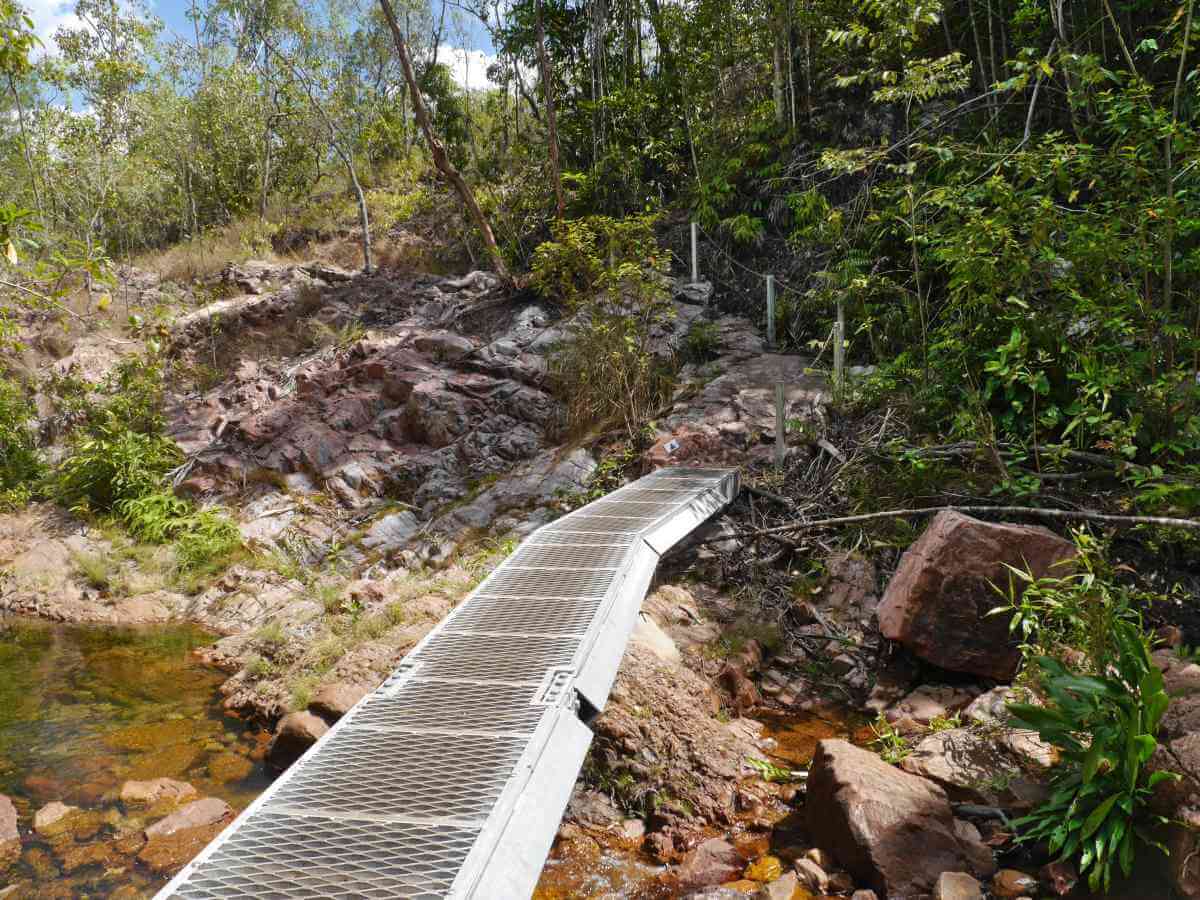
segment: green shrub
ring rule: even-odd
[[[236,523],[220,510],[211,508],[198,511],[188,517],[186,525],[175,540],[176,555],[181,567],[187,570],[200,570],[224,567],[225,562],[241,545],[241,535]]]
[[[25,393],[16,383],[0,377],[0,492],[9,495],[9,499],[15,506],[23,493],[28,497],[27,485],[39,476],[42,466],[38,456],[36,436],[30,424],[33,417],[33,407]]]
[[[1081,530],[1075,537],[1081,552],[1075,572],[1061,577],[1034,579],[1026,572],[1012,570],[1025,588],[1019,599],[1010,585],[1007,604],[993,612],[1011,615],[1010,629],[1020,637],[1027,679],[1032,678],[1045,704],[1016,703],[1008,705],[1014,726],[1036,731],[1043,740],[1058,748],[1061,762],[1054,775],[1050,800],[1015,823],[1022,842],[1046,841],[1060,860],[1075,860],[1093,891],[1108,890],[1115,861],[1126,876],[1131,873],[1136,841],[1162,846],[1151,838],[1145,826],[1166,821],[1147,810],[1154,785],[1179,776],[1165,771],[1150,773],[1144,768],[1157,748],[1159,724],[1169,704],[1161,672],[1150,657],[1151,640],[1134,605],[1147,599],[1114,582],[1098,543]],[[1083,653],[1066,653],[1067,648],[1079,648]]]
[[[174,443],[161,435],[142,433],[128,429],[112,430],[100,427],[92,434],[78,437],[73,441],[68,454],[50,480],[51,492],[55,499],[69,508],[103,512],[111,511],[124,501],[138,500],[161,489],[165,474],[182,461],[182,455]]]
[[[691,326],[684,339],[682,350],[684,361],[700,364],[716,358],[719,344],[719,328],[715,322],[697,319]]]
[[[193,510],[192,504],[166,490],[157,490],[144,496],[121,499],[113,505],[133,537],[152,543],[164,543],[175,537],[185,528]]]
[[[1166,818],[1147,812],[1152,791],[1157,784],[1180,776],[1168,771],[1147,772],[1146,765],[1158,747],[1157,732],[1169,704],[1161,672],[1150,657],[1149,641],[1138,623],[1123,621],[1113,623],[1112,638],[1119,649],[1106,676],[1076,674],[1051,656],[1036,659],[1046,697],[1045,705],[1009,704],[1015,726],[1031,729],[1058,749],[1062,760],[1054,778],[1051,798],[1029,815],[1015,821],[1021,843],[1048,841],[1049,851],[1063,861],[1075,858],[1092,891],[1109,890],[1114,860],[1127,878],[1132,872],[1136,841],[1167,849],[1151,837],[1145,825],[1166,824]]]
[[[555,389],[566,405],[568,429],[577,434],[597,425],[621,424],[631,437],[666,403],[674,384],[672,363],[654,356],[651,339],[655,330],[667,322],[673,310],[665,289],[666,257],[653,233],[654,216],[641,216],[620,220],[597,216],[561,223],[556,229],[556,239],[539,245],[533,259],[533,284],[540,294],[565,306],[574,315],[568,326],[568,337],[551,357],[550,366]]]

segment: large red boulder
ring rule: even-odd
[[[860,883],[866,883],[886,898],[904,898],[932,893],[938,876],[945,871],[968,872],[983,879],[991,875],[995,867],[991,854],[983,844],[960,835],[945,791],[931,782],[888,765],[876,755],[842,740],[823,740],[818,743],[807,783],[806,814],[808,828],[818,847],[828,853]]]
[[[918,656],[942,668],[1006,681],[1014,675],[1021,658],[1006,616],[987,616],[988,612],[1006,601],[996,588],[1007,591],[1011,580],[1019,594],[1025,583],[1011,576],[1006,564],[1032,573],[1036,577],[1069,574],[1077,550],[1074,544],[1039,526],[988,523],[954,512],[940,512],[919,539],[906,552],[876,612],[883,636],[901,643]]]

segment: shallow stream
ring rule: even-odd
[[[75,627],[0,617],[0,790],[17,805],[23,852],[16,864],[0,872],[0,887],[18,885],[15,896],[60,897],[148,896],[169,878],[167,872],[153,872],[122,850],[121,836],[141,826],[135,812],[123,809],[117,798],[125,780],[170,777],[193,784],[201,796],[219,797],[240,811],[270,783],[262,764],[267,734],[222,711],[218,689],[225,676],[196,662],[191,650],[211,642],[214,637],[193,626],[177,625],[139,629]],[[76,833],[69,856],[60,841],[53,846],[30,833],[33,813],[50,801],[60,801],[95,813],[82,834]]]

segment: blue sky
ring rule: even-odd
[[[450,64],[457,80],[472,87],[484,87],[486,82],[482,74],[491,60],[492,46],[485,28],[475,18],[463,16],[461,20],[466,27],[465,41],[461,34],[452,34],[448,23],[441,58]],[[52,36],[59,26],[74,24],[77,20],[73,14],[74,0],[19,0],[29,10],[39,36],[48,48],[53,48]],[[193,28],[185,13],[191,6],[190,0],[147,0],[151,10],[163,20],[168,30],[182,36],[190,36]]]

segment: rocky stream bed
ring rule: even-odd
[[[177,487],[202,503],[221,502],[238,520],[245,552],[214,579],[185,584],[158,549],[44,503],[0,518],[0,706],[0,897],[147,897],[388,671],[520,539],[614,477],[601,463],[612,439],[567,439],[547,376],[550,349],[571,333],[556,309],[504,293],[490,276],[354,275],[331,266],[254,263],[231,268],[202,293],[127,271],[124,286],[132,311],[148,316],[169,300],[180,307],[162,331],[172,361],[196,377],[173,384],[167,429],[187,455]],[[758,504],[791,502],[759,489],[665,560],[621,670],[537,893],[538,899],[663,897],[868,900],[1087,897],[1073,871],[1014,843],[1011,819],[1043,799],[1054,751],[1003,722],[1019,658],[1002,620],[987,616],[1007,563],[1044,571],[1076,551],[1050,530],[942,514],[903,555],[889,548],[813,545],[804,573],[736,536],[763,519]],[[828,387],[801,357],[766,354],[754,323],[716,311],[709,287],[675,283],[673,316],[656,334],[656,353],[676,355],[697,322],[713,336],[705,358],[686,364],[646,446],[624,456],[615,474],[631,476],[663,464],[736,465],[767,486],[774,441],[774,381],[787,382],[788,469],[819,480],[845,460],[822,434],[830,419]],[[1200,897],[1200,666],[1176,648],[1200,643],[1187,625],[1167,631],[1156,658],[1174,695],[1158,763],[1186,775],[1162,800],[1172,855],[1138,861],[1137,878],[1107,895],[1121,898]],[[65,345],[48,331],[27,340],[48,349],[47,370],[96,382],[130,345],[88,333]],[[46,436],[65,428],[48,393],[38,395]],[[766,583],[746,573],[774,566]]]

